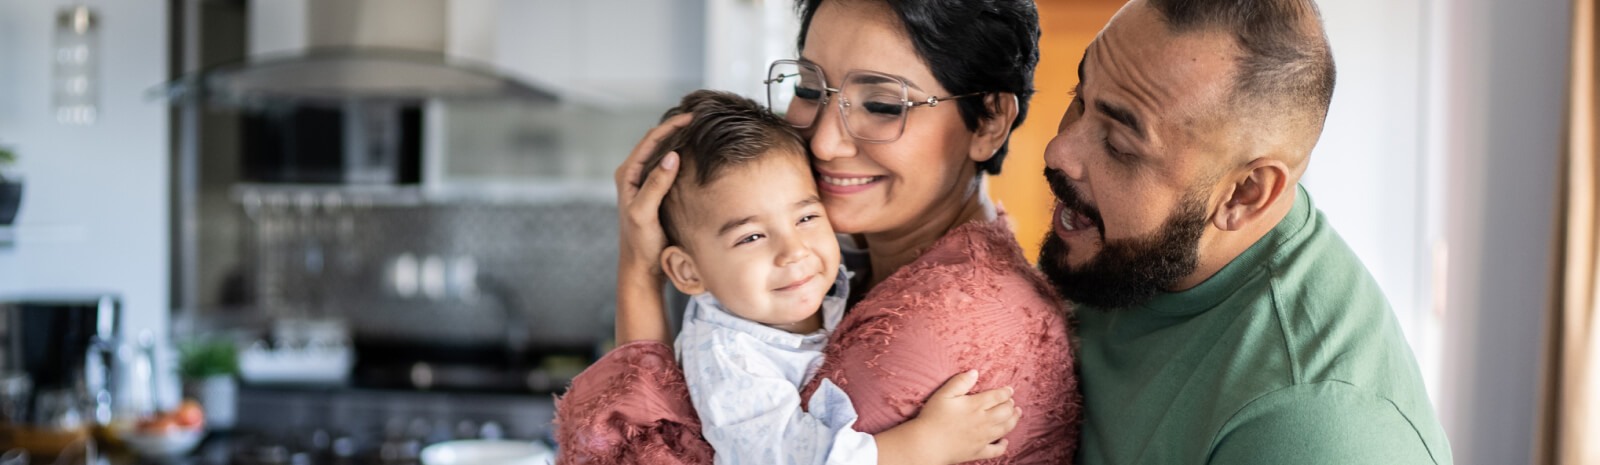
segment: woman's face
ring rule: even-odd
[[[932,107],[920,106],[908,112],[904,131],[899,139],[885,144],[855,141],[845,128],[835,100],[821,110],[816,123],[802,132],[809,140],[821,198],[836,231],[844,233],[870,233],[891,232],[920,225],[944,211],[957,211],[969,197],[976,166],[974,133],[966,128],[954,101]],[[908,98],[913,101],[950,96],[916,53],[893,11],[877,1],[825,1],[812,18],[801,56],[823,69],[829,88],[839,88],[844,75],[853,70],[868,70],[899,76],[908,84]]]

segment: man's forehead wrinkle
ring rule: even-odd
[[[1113,43],[1115,34],[1102,34],[1103,41],[1095,43],[1097,59],[1095,64],[1103,69],[1101,82],[1097,83],[1101,89],[1114,88],[1120,90],[1120,98],[1115,103],[1133,112],[1141,121],[1145,135],[1152,144],[1159,140],[1155,127],[1163,123],[1161,116],[1156,110],[1162,107],[1158,101],[1171,101],[1171,90],[1154,85],[1149,73],[1131,64],[1132,60],[1119,60],[1113,50],[1124,44],[1120,41]],[[1108,73],[1116,75],[1116,78],[1106,78]],[[1134,52],[1128,52],[1129,56]]]

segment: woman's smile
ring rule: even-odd
[[[837,195],[853,194],[871,189],[888,177],[880,175],[865,175],[827,172],[818,170],[818,187],[823,193]]]

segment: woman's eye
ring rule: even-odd
[[[870,114],[894,117],[901,115],[905,109],[904,105],[897,101],[891,102],[868,101],[862,105]]]
[[[795,98],[806,100],[815,100],[820,99],[822,92],[820,89],[803,87],[797,84],[794,90]]]
[[[740,245],[754,242],[761,239],[765,237],[764,235],[760,234],[751,234],[742,237],[737,241],[735,245]]]

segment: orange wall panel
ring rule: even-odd
[[[1035,87],[1037,92],[1032,99],[1027,121],[1012,135],[1009,154],[1001,174],[989,180],[990,194],[1010,213],[1018,240],[1030,261],[1035,260],[1044,234],[1048,231],[1053,201],[1042,174],[1044,167],[1043,154],[1071,100],[1070,93],[1077,83],[1076,70],[1084,50],[1106,23],[1125,2],[1121,0],[1042,0],[1037,3],[1041,26],[1041,58],[1035,73]]]

